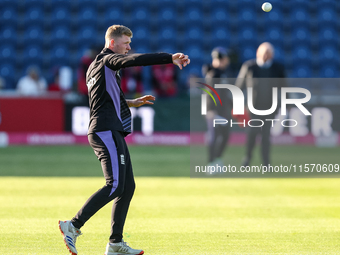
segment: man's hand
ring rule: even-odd
[[[149,104],[151,105],[155,103],[148,101],[150,100],[155,101],[155,97],[151,95],[145,95],[145,96],[130,100],[126,100],[129,107],[139,107],[145,104]]]
[[[182,66],[184,67],[188,65],[190,63],[190,59],[189,59],[188,55],[184,55],[183,53],[176,53],[172,55],[173,64],[177,65],[182,71]]]

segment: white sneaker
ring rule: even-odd
[[[77,237],[82,234],[80,230],[72,226],[71,221],[59,221],[59,228],[63,236],[65,244],[72,255],[76,255],[78,254],[75,246]]]
[[[224,164],[222,160],[219,158],[215,159],[214,161],[210,162],[209,162],[207,166],[210,167],[212,167],[213,166],[216,170],[218,167],[223,168]],[[208,171],[207,170],[206,175],[216,175],[221,173],[222,172],[217,172],[217,169],[215,172],[210,172]]]
[[[140,255],[144,254],[144,251],[142,250],[133,249],[130,247],[129,247],[127,243],[122,240],[122,242],[116,243],[108,243],[106,247],[106,250],[104,255],[122,255],[127,254],[136,255]]]

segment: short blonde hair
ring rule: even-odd
[[[115,39],[122,36],[123,35],[130,36],[128,37],[132,38],[133,34],[131,30],[127,27],[122,25],[111,25],[107,30],[105,36],[105,44],[107,45],[111,39]]]

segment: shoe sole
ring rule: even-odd
[[[113,254],[111,255],[128,255],[126,253],[122,254],[124,253],[112,253],[109,255]],[[132,255],[143,255],[144,253],[144,251],[139,252],[141,253],[135,254],[129,254]],[[105,252],[104,255],[107,255]]]
[[[77,255],[77,253],[72,252],[68,246],[66,240],[65,239],[65,235],[61,228],[60,223],[61,222],[60,219],[58,223],[60,231],[63,236],[63,239],[66,246],[69,251],[72,255]]]

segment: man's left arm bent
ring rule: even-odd
[[[155,97],[151,95],[146,95],[135,99],[127,99],[126,101],[129,107],[139,107],[143,105],[147,104],[151,105],[155,103],[151,102],[151,101],[155,101]]]

